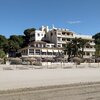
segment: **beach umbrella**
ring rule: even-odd
[[[45,60],[47,62],[54,62],[55,61],[54,58],[50,57],[46,57]]]
[[[0,58],[0,64],[3,63],[3,60],[4,59]]]
[[[94,59],[98,62],[100,62],[100,57]]]
[[[0,58],[0,62],[1,61],[4,59]]]
[[[10,58],[8,59],[11,63],[12,64],[21,64],[22,63],[22,59],[18,58]]]
[[[35,59],[40,62],[41,60],[42,62],[42,58],[40,57],[39,57],[35,58]]]
[[[22,57],[22,61],[27,62],[27,65],[29,61],[30,65],[32,65],[32,61],[33,62],[37,61],[37,59],[33,57]]]
[[[94,62],[94,59],[92,58],[84,58],[84,62],[85,61],[89,63]]]
[[[76,57],[74,57],[73,60],[74,62],[78,62],[81,63],[83,61],[82,58]]]
[[[22,57],[22,60],[25,61],[36,61],[36,58],[32,57]]]

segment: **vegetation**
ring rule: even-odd
[[[28,40],[30,40],[30,36],[31,32],[35,31],[35,28],[28,28],[30,29],[26,29],[23,33],[25,34],[23,35],[12,35],[8,38],[4,37],[6,36],[0,35],[0,56],[1,54],[0,58],[2,58],[3,55],[8,53],[11,54],[13,53],[13,56],[19,56],[18,51],[19,49],[24,47],[28,45],[30,41]]]
[[[4,58],[6,55],[4,51],[0,49],[0,58]]]
[[[95,39],[94,41],[96,45],[95,44],[96,52],[96,56],[100,56],[100,32],[96,34],[92,37]]]
[[[16,51],[16,52],[22,47],[24,40],[24,36],[18,35],[20,36],[15,35],[11,35],[9,39],[8,40],[9,47],[9,51]]]
[[[65,53],[66,51],[68,56],[68,60],[69,62],[71,58],[74,57],[78,56],[79,57],[83,58],[84,53],[84,49],[85,45],[89,42],[88,41],[81,38],[76,38],[74,39],[70,42],[66,44],[65,49]]]
[[[33,32],[37,29],[33,28],[29,28],[30,29],[26,29],[24,32],[25,37],[24,38],[24,42],[23,46],[27,46],[29,44],[30,40],[30,36],[31,32]]]

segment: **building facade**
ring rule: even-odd
[[[95,47],[94,38],[93,40],[92,36],[86,35],[78,35],[74,32],[67,29],[56,28],[53,26],[50,30],[47,25],[45,28],[43,25],[39,30],[36,30],[30,34],[30,45],[29,43],[28,47],[21,49],[21,52],[22,56],[35,57],[54,57],[56,56],[64,53],[64,48],[63,48],[64,46],[75,38],[81,38],[89,41],[88,42],[89,45],[86,45],[84,48],[84,57],[91,57],[95,55],[95,50],[94,45]]]

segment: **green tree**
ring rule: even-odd
[[[100,32],[98,33],[96,33],[93,37],[95,40],[94,41],[96,45],[95,44],[96,52],[96,56],[100,56]]]
[[[13,56],[15,56],[19,49],[23,47],[22,46],[24,41],[24,36],[20,35],[16,36],[18,35],[11,35],[9,39],[8,38],[9,49],[9,53]]]
[[[9,41],[15,42],[14,43],[18,46],[16,47],[20,47],[18,49],[22,47],[23,43],[25,40],[24,41],[24,36],[22,35],[11,35],[9,39]]]
[[[25,47],[26,45],[27,47],[30,41],[30,36],[31,32],[33,32],[37,29],[33,28],[29,28],[29,29],[24,30],[24,32],[25,38],[24,36],[25,40],[23,46]]]
[[[2,35],[0,35],[0,49],[2,49],[6,54],[8,51],[8,41],[6,37]]]
[[[0,58],[4,58],[6,56],[5,52],[1,49],[0,50]]]

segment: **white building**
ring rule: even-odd
[[[44,57],[53,57],[55,56],[63,53],[63,49],[64,45],[65,45],[69,42],[74,38],[80,38],[88,40],[88,43],[91,45],[86,45],[84,49],[85,55],[84,53],[84,57],[90,57],[94,55],[95,55],[95,50],[94,45],[95,47],[94,38],[93,40],[92,36],[84,35],[78,35],[74,32],[71,31],[67,29],[56,28],[54,27],[51,29],[49,29],[48,26],[44,27],[43,25],[39,30],[35,30],[35,31],[31,33],[30,44],[29,43],[28,47],[21,49],[22,56],[33,56],[37,57],[35,56],[41,57],[39,56]]]
[[[87,40],[89,45],[86,45],[84,49],[84,54],[85,52],[84,57],[88,58],[86,57],[93,57],[91,56],[95,55],[95,50],[94,45],[95,47],[94,38],[93,40],[92,36],[88,35],[78,35],[74,32],[71,31],[67,29],[56,28],[52,28],[48,33],[47,36],[49,41],[54,43],[56,47],[58,47],[59,49],[59,47],[63,48],[68,42],[72,41],[73,38],[81,38]]]
[[[33,41],[35,42],[31,42],[28,47],[21,49],[21,50],[22,57],[55,57],[55,56],[60,54],[64,52],[63,51],[62,48],[56,48],[54,44],[50,43],[48,43],[41,41]]]

